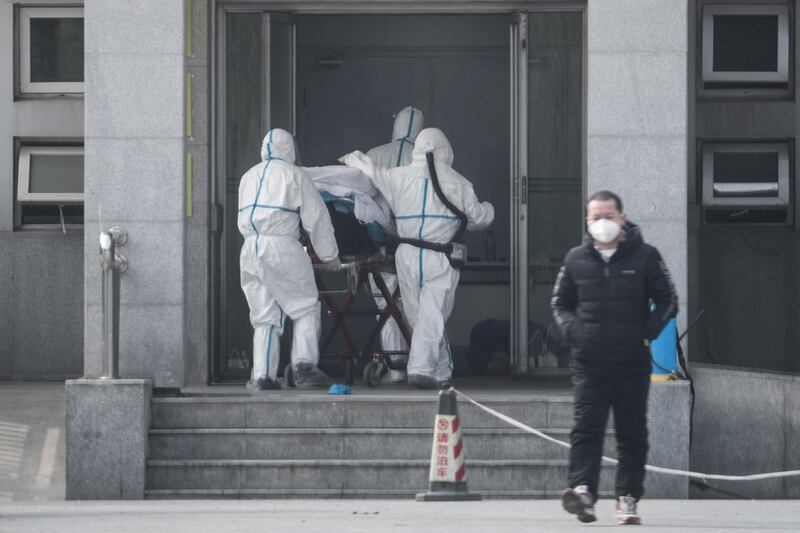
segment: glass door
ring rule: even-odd
[[[251,167],[259,162],[261,140],[269,129],[279,127],[295,132],[295,26],[289,14],[222,10],[219,18],[221,33],[219,56],[224,78],[218,89],[222,110],[219,129],[224,139],[224,148],[219,152],[218,170],[226,179],[218,180],[216,193],[218,241],[214,243],[219,259],[219,277],[216,283],[219,304],[214,319],[218,355],[215,362],[214,375],[217,380],[241,380],[249,374],[252,358],[252,328],[249,321],[249,308],[240,287],[239,256],[243,239],[237,228],[238,200],[238,187],[241,176]]]
[[[516,317],[512,339],[515,344],[515,371],[520,374],[564,373],[568,367],[568,351],[559,341],[550,310],[552,287],[563,257],[569,249],[579,244],[582,236],[583,102],[583,13],[577,12],[533,12],[517,14],[511,28],[512,146],[511,150],[512,188],[512,234],[514,255],[512,266],[512,316]]]
[[[266,113],[264,118],[265,132],[273,128],[282,128],[296,135],[296,26],[293,18],[290,14],[280,13],[265,13],[263,20],[263,26],[265,34],[266,61],[264,71],[265,103],[264,109]]]

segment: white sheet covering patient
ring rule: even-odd
[[[370,179],[358,169],[340,165],[316,167],[304,167],[303,169],[310,178],[315,187],[320,191],[324,191],[336,197],[352,200],[355,217],[363,223],[377,223],[386,231],[392,234],[396,233],[390,207],[379,191],[372,183]]]

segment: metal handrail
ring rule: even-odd
[[[120,275],[128,269],[128,260],[116,251],[117,247],[124,245],[127,240],[127,233],[119,227],[113,227],[108,231],[100,232],[100,263],[102,271],[102,317],[103,372],[102,379],[119,379],[119,319],[120,297]]]

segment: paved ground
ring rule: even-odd
[[[97,502],[64,502],[64,426],[65,400],[63,383],[5,383],[0,383],[0,532],[89,532],[161,530],[203,532],[245,531],[374,532],[378,531],[493,532],[530,531],[567,533],[571,531],[616,529],[612,500],[602,500],[598,506],[599,522],[584,526],[562,511],[558,501],[496,501],[440,504],[403,501],[318,500],[224,501],[152,501],[125,503]],[[726,530],[749,532],[800,531],[800,500],[770,501],[697,500],[645,500],[640,507],[647,532],[703,531],[714,532]],[[468,385],[464,388],[480,397],[503,398],[494,388],[476,390]],[[399,386],[386,387],[381,392],[404,396],[416,393]],[[537,394],[556,395],[567,393],[563,384],[550,388],[545,387]],[[239,394],[240,387],[222,387],[212,392],[223,394]],[[353,394],[373,395],[382,389],[368,390],[358,387]],[[507,383],[500,389],[508,393]]]
[[[125,504],[71,502],[67,503],[0,505],[0,531],[6,533],[29,532],[44,533],[48,532],[71,533],[154,531],[185,532],[321,532],[328,533],[396,531],[428,531],[440,533],[489,532],[542,532],[605,531],[618,529],[613,520],[613,501],[603,499],[598,506],[600,520],[592,525],[583,525],[562,511],[558,501],[495,501],[464,503],[419,503],[410,501],[293,500],[287,501],[171,501],[137,502]],[[641,502],[640,508],[645,526],[637,530],[649,532],[800,532],[800,501],[740,501],[722,500],[688,501],[653,500]]]
[[[63,500],[65,496],[65,453],[64,436],[65,414],[65,395],[63,383],[0,382],[0,504],[16,501],[54,501]]]

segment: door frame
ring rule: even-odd
[[[528,365],[527,341],[528,333],[528,298],[529,294],[528,257],[527,188],[528,158],[528,11],[514,13],[510,28],[510,137],[510,217],[510,310],[511,335],[510,354],[512,373],[516,375],[523,375],[527,373]]]
[[[220,196],[226,177],[225,128],[225,68],[225,45],[224,18],[227,13],[259,13],[285,16],[306,15],[456,15],[460,14],[509,15],[510,20],[521,13],[544,12],[580,12],[582,16],[583,45],[581,181],[582,190],[586,189],[587,105],[587,0],[463,1],[414,0],[406,1],[347,0],[340,2],[322,2],[317,0],[274,1],[253,0],[211,0],[209,4],[209,36],[211,45],[210,104],[210,230],[211,244],[209,248],[211,307],[209,315],[209,382],[222,377],[221,370],[225,297],[224,292],[225,267],[221,254],[225,247],[224,214]],[[510,299],[512,328],[511,351],[513,373],[523,375],[528,371],[527,339],[528,309],[528,266],[527,209],[520,209],[520,200],[527,197],[527,170],[522,168],[522,162],[527,162],[527,145],[521,148],[519,132],[527,128],[527,113],[515,115],[511,109],[512,146],[510,151],[511,227],[510,265],[511,275]],[[519,44],[527,40],[527,31],[516,36],[510,30],[510,59],[518,64],[524,59],[514,52]],[[512,68],[509,83],[512,98],[511,105],[515,105],[515,93],[528,81],[513,76],[516,69]],[[293,101],[293,120],[296,126],[296,105]],[[268,47],[269,37],[268,30],[262,39]],[[265,125],[269,121],[268,110],[264,114]],[[527,54],[524,66],[527,70]],[[270,72],[267,66],[265,76]]]
[[[530,88],[528,84],[529,76],[528,15],[545,10],[529,8],[515,13],[511,24],[510,41],[510,171],[511,175],[510,222],[510,261],[511,297],[510,301],[511,333],[510,349],[512,373],[521,376],[535,374],[559,375],[569,373],[569,369],[549,369],[545,371],[530,368],[528,333],[530,302],[530,272],[528,207],[529,169],[528,139],[529,125],[528,102]],[[587,39],[587,9],[571,10],[549,9],[545,11],[569,12],[579,11],[581,15],[582,48],[581,53],[581,159],[580,168],[582,193],[586,191],[587,173],[587,58],[588,54]]]

